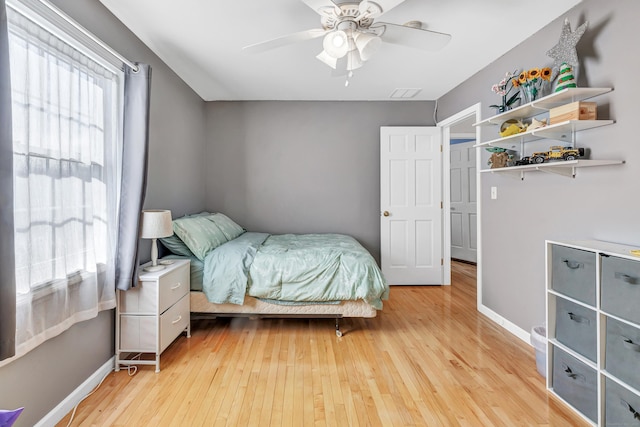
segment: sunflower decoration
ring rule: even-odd
[[[522,98],[526,103],[531,102],[539,98],[546,87],[548,82],[550,82],[552,72],[551,68],[547,67],[541,69],[537,67],[522,71],[517,78],[517,84],[520,89]]]

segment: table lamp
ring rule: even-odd
[[[142,210],[142,223],[140,237],[143,238],[152,239],[151,246],[151,256],[152,264],[144,268],[145,271],[158,271],[164,269],[165,265],[159,265],[157,261],[158,255],[157,238],[167,237],[173,235],[171,211],[169,210]]]

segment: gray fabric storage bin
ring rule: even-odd
[[[556,297],[556,326],[555,335],[557,340],[583,356],[596,363],[597,351],[597,315],[595,311],[562,298]]]
[[[640,261],[636,261],[610,256],[602,256],[602,263],[601,304],[603,310],[609,313],[633,322],[640,323]]]
[[[606,348],[605,369],[611,374],[615,376],[622,381],[639,390],[640,390],[640,330],[632,326],[611,318],[607,318],[606,331]],[[640,420],[638,420],[638,426],[640,426]]]
[[[598,404],[597,399],[597,375],[595,370],[559,348],[554,346],[553,351],[552,384],[552,388],[556,394],[562,398],[580,412],[595,423],[597,419]]]
[[[563,294],[585,303],[595,306],[596,302],[596,253],[567,247],[558,245],[552,245],[551,254],[551,288]]]
[[[640,424],[640,396],[639,396],[618,384],[609,378],[607,378],[605,384],[605,426],[627,427],[638,427]]]

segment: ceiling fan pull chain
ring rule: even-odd
[[[350,83],[349,79],[353,76],[353,71],[351,70],[349,70],[347,74],[346,80],[345,83],[345,87],[348,87]]]

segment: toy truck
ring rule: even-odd
[[[566,161],[575,160],[581,157],[584,157],[584,148],[579,148],[556,146],[551,146],[549,151],[541,152],[535,152],[531,154],[528,159],[529,163],[535,163],[539,164],[551,160],[564,160]]]

